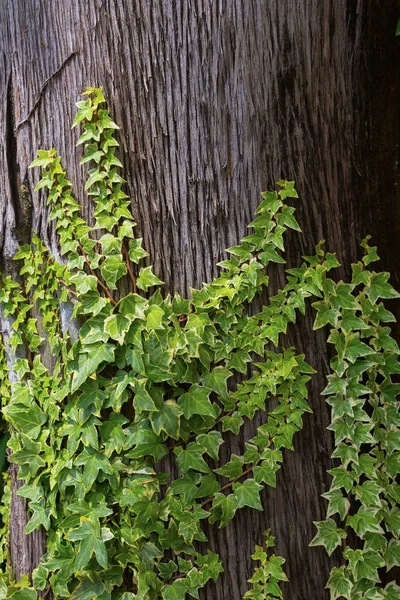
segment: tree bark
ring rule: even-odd
[[[77,99],[87,86],[103,86],[115,120],[120,126],[121,157],[133,212],[157,273],[166,283],[166,289],[185,293],[211,279],[226,247],[236,244],[245,233],[262,190],[270,188],[278,178],[295,179],[300,197],[297,216],[304,234],[290,233],[287,243],[288,267],[299,264],[300,255],[310,253],[321,237],[327,240],[328,250],[337,252],[345,273],[359,254],[359,242],[370,232],[382,258],[382,267],[392,270],[394,286],[399,284],[400,271],[395,240],[399,239],[400,223],[397,158],[398,132],[398,58],[394,32],[397,16],[397,0],[388,0],[383,8],[381,0],[309,0],[297,3],[290,0],[162,0],[158,1],[76,0],[0,0],[0,139],[0,252],[4,269],[10,272],[16,247],[37,230],[51,249],[56,249],[56,238],[42,194],[32,192],[35,183],[28,168],[38,148],[57,147],[87,217],[92,210],[83,197],[83,169],[79,164],[81,149],[75,150],[76,132],[70,129]],[[290,331],[286,343],[295,345],[319,372],[309,389],[314,415],[307,415],[303,432],[295,440],[296,453],[287,452],[276,490],[264,492],[264,513],[241,510],[227,530],[209,530],[212,548],[224,558],[225,573],[217,585],[209,585],[202,597],[210,600],[241,599],[253,568],[250,556],[255,544],[262,544],[263,532],[269,526],[277,537],[277,551],[287,559],[285,597],[294,600],[329,597],[324,589],[335,555],[329,559],[323,549],[307,547],[314,534],[313,520],[324,519],[326,505],[320,495],[329,488],[332,440],[327,428],[330,413],[320,395],[329,358],[323,335],[313,331],[310,316]],[[43,533],[22,542],[23,506],[13,494],[12,559],[17,576],[35,567],[44,545]],[[230,439],[233,453],[243,446],[243,440]],[[275,289],[283,279],[279,269],[271,280]]]

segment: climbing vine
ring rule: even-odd
[[[300,268],[287,270],[287,284],[251,317],[245,308],[267,288],[270,263],[284,263],[284,236],[287,229],[301,230],[287,201],[297,197],[293,182],[279,181],[277,191],[264,193],[249,233],[240,244],[228,249],[229,258],[220,263],[221,275],[192,294],[191,300],[162,294],[162,282],[154,273],[135,227],[116,154],[118,126],[112,121],[101,89],[89,88],[81,102],[73,125],[82,128],[78,143],[84,147],[82,162],[90,167],[85,188],[94,205],[92,226],[83,219],[69,181],[55,150],[40,150],[31,167],[43,169],[36,190],[45,193],[60,241],[56,257],[37,236],[17,251],[21,280],[3,277],[0,289],[1,313],[6,324],[0,356],[0,379],[3,415],[10,427],[9,461],[17,465],[24,484],[17,493],[27,500],[30,517],[25,533],[43,527],[47,533],[47,550],[31,579],[14,582],[9,570],[3,577],[4,596],[19,600],[33,600],[39,591],[57,598],[115,600],[183,600],[197,595],[210,579],[216,581],[223,569],[219,556],[211,551],[200,553],[198,543],[207,541],[202,524],[207,522],[225,527],[242,506],[262,510],[260,493],[264,485],[274,486],[285,448],[293,450],[293,437],[301,429],[304,412],[311,412],[307,400],[307,383],[315,371],[294,348],[280,348],[280,339],[311,299],[316,315],[315,328],[331,325],[330,339],[338,354],[331,362],[333,373],[324,392],[332,409],[332,426],[336,442],[332,489],[325,495],[329,502],[327,522],[317,523],[318,533],[313,542],[333,551],[347,534],[331,517],[336,514],[366,543],[364,549],[344,548],[344,566],[333,571],[328,584],[334,598],[394,598],[395,583],[379,588],[378,567],[398,565],[398,488],[395,479],[399,469],[397,387],[390,375],[399,372],[398,347],[382,323],[394,319],[377,299],[397,297],[385,274],[367,270],[377,253],[364,240],[365,258],[354,266],[352,284],[335,283],[327,274],[340,263],[319,244],[315,256],[305,258]],[[265,550],[258,546],[252,558],[260,562],[245,597],[260,600],[282,597],[283,559],[269,553],[275,542],[268,532]],[[238,434],[244,422],[269,407],[271,399],[274,407],[240,455],[231,454],[225,462],[220,453],[226,431]],[[8,563],[7,532],[3,532],[2,559]],[[2,509],[3,525],[7,529],[7,510]],[[374,588],[379,595],[364,595]]]

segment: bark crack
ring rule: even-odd
[[[69,56],[67,56],[55,72],[52,73],[44,82],[36,98],[32,107],[29,111],[26,117],[21,120],[20,122],[15,125],[14,134],[23,124],[27,123],[39,104],[43,96],[43,94],[49,82],[61,72],[72,58],[80,52],[78,50],[74,50]]]
[[[18,221],[19,194],[18,193],[19,184],[17,154],[17,148],[16,139],[14,133],[14,111],[13,88],[13,80],[11,71],[8,78],[7,87],[6,113],[5,117],[6,123],[6,152],[7,172],[10,194],[10,200],[16,216],[16,221]]]

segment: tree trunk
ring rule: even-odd
[[[328,250],[336,252],[346,271],[359,254],[358,244],[367,233],[372,234],[385,268],[392,270],[394,286],[399,283],[400,267],[396,254],[400,225],[397,160],[398,131],[396,25],[398,0],[379,1],[311,0],[300,2],[289,0],[162,0],[158,1],[76,0],[0,0],[0,34],[1,54],[0,85],[1,118],[0,191],[0,252],[5,271],[12,269],[11,257],[34,229],[54,251],[57,242],[42,194],[32,192],[35,182],[27,168],[39,148],[57,147],[79,199],[84,203],[80,149],[75,152],[76,132],[70,129],[76,102],[86,86],[103,86],[115,120],[120,126],[121,155],[133,212],[157,273],[166,283],[168,290],[184,292],[211,279],[226,247],[236,244],[244,233],[259,200],[259,192],[281,178],[296,180],[300,198],[297,215],[304,235],[290,234],[287,243],[288,266],[297,266],[301,255],[311,253],[319,238],[326,238]],[[326,505],[320,495],[329,489],[332,441],[327,428],[330,413],[320,395],[329,360],[322,333],[313,331],[309,317],[288,335],[288,343],[296,346],[319,372],[309,389],[314,415],[307,415],[303,431],[295,440],[296,453],[287,452],[276,490],[269,488],[263,495],[264,513],[241,510],[227,529],[209,531],[212,547],[224,559],[225,573],[217,585],[209,585],[202,598],[240,600],[253,568],[250,556],[255,544],[262,544],[263,532],[269,526],[277,537],[277,551],[287,559],[285,597],[292,600],[329,597],[324,589],[335,555],[329,559],[323,549],[307,547],[314,534],[313,520],[324,519]],[[16,576],[35,567],[44,545],[43,534],[23,539],[23,506],[14,492],[11,550]],[[271,285],[278,286],[283,274],[277,271]],[[232,450],[244,444],[232,438]],[[87,202],[83,212],[91,216]]]

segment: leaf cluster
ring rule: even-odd
[[[294,348],[281,348],[281,339],[311,298],[316,314],[315,328],[331,325],[330,341],[337,350],[325,395],[331,405],[337,446],[334,457],[342,462],[330,472],[334,478],[327,521],[321,524],[313,544],[323,543],[330,552],[347,533],[330,518],[337,513],[367,543],[359,558],[346,549],[343,576],[357,592],[375,581],[378,567],[397,564],[398,517],[397,513],[398,433],[397,385],[390,378],[398,370],[398,350],[387,327],[380,325],[393,319],[379,300],[396,296],[385,275],[367,270],[375,251],[365,242],[366,258],[353,267],[353,283],[334,282],[327,273],[340,265],[334,254],[324,252],[322,244],[297,268],[287,270],[286,284],[252,316],[247,309],[256,296],[261,297],[269,282],[269,269],[283,260],[286,229],[301,230],[286,199],[297,198],[293,182],[278,181],[278,191],[264,192],[248,235],[228,250],[229,258],[219,263],[221,275],[191,294],[191,299],[161,294],[162,282],[154,272],[136,230],[120,172],[122,165],[117,155],[116,125],[112,120],[101,89],[89,88],[79,106],[74,124],[82,129],[77,145],[83,146],[82,164],[90,166],[85,189],[94,205],[93,224],[86,223],[56,150],[41,150],[31,166],[42,170],[36,190],[45,195],[59,238],[60,252],[55,257],[37,236],[17,251],[21,280],[3,277],[0,287],[0,307],[10,326],[4,337],[0,358],[0,380],[4,416],[10,427],[9,460],[17,465],[24,484],[17,493],[27,500],[30,516],[25,533],[45,528],[48,548],[31,580],[10,584],[5,595],[16,600],[36,599],[37,592],[75,600],[182,600],[197,596],[210,579],[216,581],[223,570],[218,554],[199,552],[199,542],[208,542],[203,528],[206,521],[225,528],[242,506],[262,510],[261,492],[265,484],[274,487],[286,450],[293,450],[293,437],[302,427],[304,413],[309,412],[307,385],[314,371]],[[282,559],[258,547],[253,558],[262,562],[250,582],[254,585],[245,598],[281,598]],[[259,411],[266,413],[261,424],[240,455],[221,453],[227,431],[238,435],[246,420],[252,420]],[[342,494],[343,489],[360,503],[360,509],[348,516],[351,501]],[[371,558],[372,569],[356,567]],[[273,547],[273,538],[267,536],[267,548]]]

